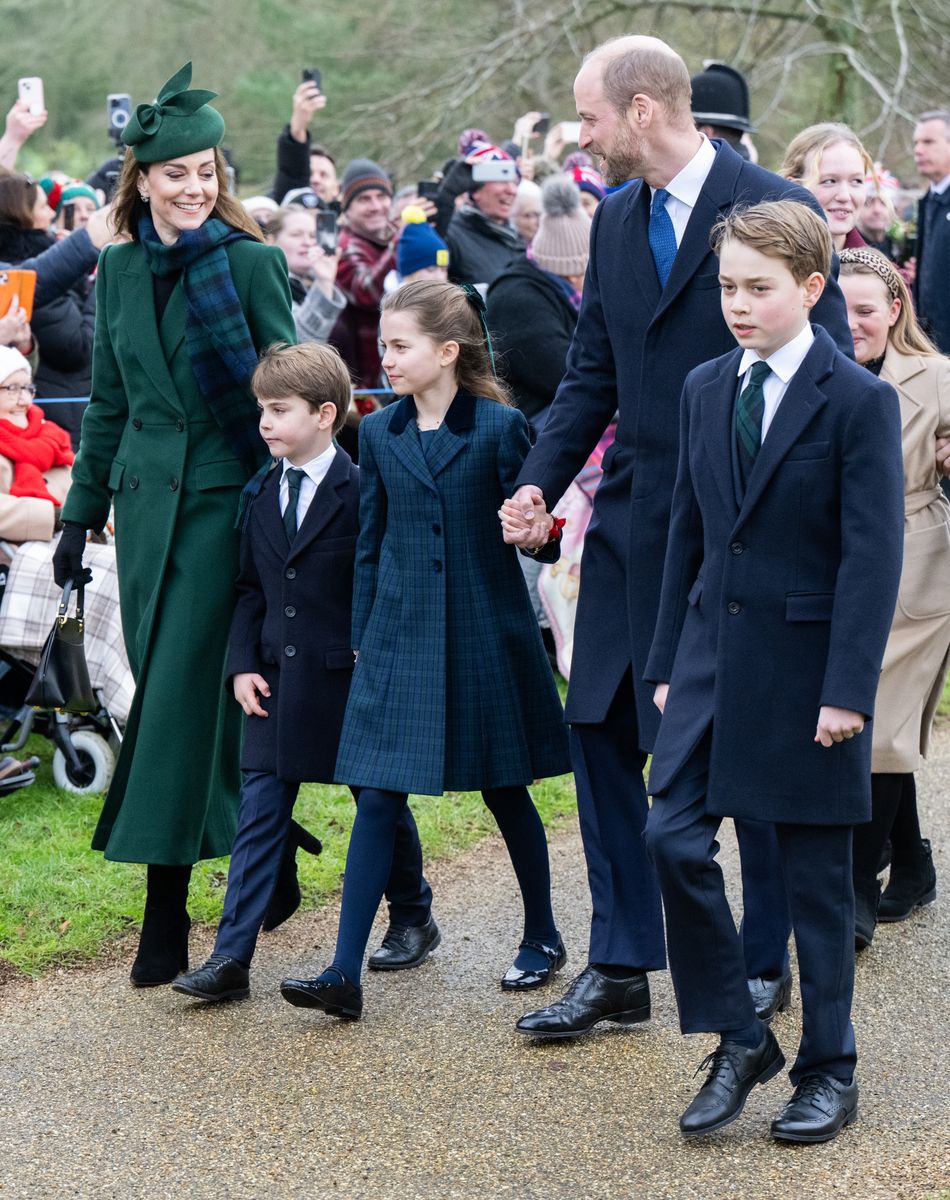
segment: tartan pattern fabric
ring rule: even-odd
[[[173,245],[162,244],[149,214],[142,215],[139,226],[140,241],[151,271],[160,277],[181,271],[187,313],[186,340],[190,361],[201,394],[234,453],[251,475],[260,465],[262,454],[256,409],[247,403],[251,376],[258,363],[258,355],[233,281],[225,245],[236,239],[250,239],[248,235],[216,219],[209,219],[198,229],[184,231]]]
[[[93,687],[102,691],[106,706],[118,721],[125,722],[130,712],[134,690],[134,682],[127,659],[121,623],[115,546],[90,543],[84,549],[84,563],[93,570],[93,582],[85,588],[85,653]],[[29,663],[38,663],[43,645],[57,615],[62,592],[53,581],[52,556],[59,539],[49,542],[26,542],[15,548],[0,611],[0,646]]]
[[[738,397],[735,412],[735,423],[739,464],[743,487],[747,482],[761,445],[761,435],[764,410],[764,381],[772,371],[766,362],[758,361],[751,368],[749,382]]]
[[[648,240],[653,256],[661,288],[665,286],[671,272],[677,251],[677,246],[674,226],[665,205],[670,194],[665,188],[660,188],[655,191],[651,205],[648,229]]]
[[[292,545],[296,536],[298,527],[297,512],[301,483],[305,472],[300,468],[288,468],[286,476],[288,487],[288,501],[282,516],[284,528],[288,539],[288,544]]]

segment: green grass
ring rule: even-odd
[[[77,796],[61,791],[52,783],[50,743],[34,737],[26,750],[42,757],[35,784],[0,799],[0,962],[33,975],[51,967],[88,961],[107,951],[110,944],[141,922],[144,900],[145,866],[108,862],[88,848],[101,806],[101,796]],[[304,907],[316,907],[338,893],[355,806],[345,787],[303,785],[294,814],[322,840],[325,849],[320,857],[297,854]],[[443,797],[416,797],[411,801],[427,861],[447,857],[467,848],[496,828],[479,794],[450,794]],[[194,874],[189,904],[192,920],[214,925],[220,916],[226,882],[227,858],[200,863]],[[567,776],[539,783],[531,790],[545,824],[550,827],[577,810],[572,778]]]

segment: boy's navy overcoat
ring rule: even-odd
[[[280,468],[272,470],[249,507],[241,547],[237,605],[232,622],[226,675],[256,671],[266,679],[272,695],[259,701],[270,716],[247,718],[241,768],[272,773],[288,781],[332,782],[337,751],[354,661],[350,637],[354,563],[359,521],[359,471],[340,448],[316,492],[291,547],[288,542],[279,507]]]
[[[741,507],[737,503],[733,469],[734,413],[741,349],[698,368],[686,380],[681,411],[681,447],[657,629],[646,670],[648,680],[671,682],[651,768],[650,791],[662,794],[712,722],[713,734],[706,806],[711,814],[799,824],[856,824],[870,819],[870,730],[826,749],[814,741],[820,706],[830,705],[871,715],[900,578],[903,534],[903,476],[899,402],[893,388],[838,352],[822,328],[815,327],[815,341],[787,389],[750,474]]]
[[[364,419],[360,427],[361,509],[353,617],[353,644],[358,653],[337,766],[337,777],[348,784],[435,795],[447,790],[478,790],[521,784],[570,770],[562,709],[514,547],[504,543],[496,511],[507,496],[529,447],[526,420],[518,410],[460,390],[425,454],[418,433],[412,396]]]

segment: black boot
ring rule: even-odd
[[[296,852],[298,848],[313,855],[319,855],[322,850],[322,842],[295,821],[291,821],[276,884],[262,926],[264,931],[271,931],[289,919],[301,904],[301,894],[297,873]]]
[[[170,983],[181,973],[188,970],[188,937],[191,923],[187,911],[187,898],[192,866],[166,866],[149,864],[147,876],[147,897],[137,956],[131,969],[130,980],[135,987],[151,987]]]
[[[855,885],[855,950],[862,950],[872,943],[878,916],[878,909],[881,893],[881,883],[875,876],[874,878]]]
[[[929,840],[921,838],[919,851],[912,862],[892,863],[888,884],[881,898],[877,919],[883,922],[896,922],[908,918],[916,908],[931,904],[936,899],[936,875],[932,857],[932,849]]]

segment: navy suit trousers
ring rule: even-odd
[[[647,755],[638,748],[637,717],[630,671],[621,682],[603,724],[571,726],[570,745],[577,795],[579,822],[583,840],[593,907],[589,954],[589,962],[645,970],[664,970],[666,965],[661,897],[655,871],[643,841],[648,809],[643,773]]]
[[[285,781],[268,772],[244,771],[237,833],[231,855],[225,904],[213,952],[227,955],[249,964],[276,883],[299,784]],[[407,807],[397,826],[393,863],[386,890],[391,922],[408,925],[425,924],[431,907],[432,892],[422,873],[422,853],[415,821]]]
[[[791,920],[775,827],[770,823],[738,818],[734,822],[740,857],[743,905],[743,917],[740,929],[747,976],[751,979],[762,977],[778,978],[790,970],[788,943],[791,932]]]
[[[716,860],[720,817],[707,813],[706,801],[711,735],[705,735],[666,790],[653,800],[645,837],[657,866],[665,908],[671,973],[678,1004],[682,1033],[725,1032],[745,1027],[756,1020],[747,984],[742,944],[726,897],[722,872]],[[857,1059],[850,1015],[854,975],[854,903],[851,876],[851,826],[775,824],[776,841],[796,939],[804,1024],[797,1059],[789,1075],[794,1084],[809,1072],[820,1071],[850,1081]]]

